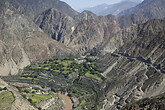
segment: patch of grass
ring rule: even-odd
[[[48,70],[51,68],[49,67],[45,67],[42,69]]]
[[[35,103],[40,101],[41,100],[50,98],[50,96],[48,95],[43,95],[35,94],[31,94],[32,98],[31,96],[32,102],[34,102]]]
[[[31,67],[29,68],[34,69],[41,69],[42,67],[37,66],[39,65],[31,65]]]
[[[30,93],[31,91],[31,89],[21,89],[22,92]]]
[[[99,80],[101,79],[96,75],[90,74],[91,73],[86,73],[85,76],[91,78]]]
[[[27,77],[21,77],[20,79],[32,80],[34,78],[29,77],[25,78]]]
[[[11,92],[7,91],[2,91],[0,94],[0,109],[3,110],[10,110],[12,105],[12,103],[14,100],[14,98]]]
[[[55,98],[57,98],[58,97],[56,93],[52,92],[49,93]]]
[[[84,105],[86,102],[84,99],[80,104],[80,106]]]
[[[20,79],[30,80],[39,81],[39,79],[35,78],[27,77],[29,78],[21,77]]]

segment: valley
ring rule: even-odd
[[[127,110],[131,109],[138,110],[143,110],[147,109],[152,110],[163,110],[165,107],[164,101],[165,97],[165,7],[165,0],[136,0],[136,4],[134,0],[125,0],[112,6],[110,5],[100,5],[100,13],[94,13],[88,10],[78,13],[67,4],[59,0],[0,0],[0,109],[5,110],[91,110]],[[105,15],[100,17],[96,14]],[[106,7],[104,11],[101,10]],[[113,13],[113,15],[107,13]]]
[[[24,69],[20,75],[12,76],[6,76],[2,77],[3,80],[15,86],[22,93],[23,97],[26,97],[32,105],[36,106],[40,105],[41,102],[42,104],[42,100],[47,100],[52,97],[51,93],[46,93],[45,90],[52,91],[59,95],[58,96],[63,98],[63,100],[64,106],[66,102],[66,110],[71,110],[67,108],[71,108],[70,104],[71,102],[68,98],[70,97],[73,103],[73,107],[79,109],[83,109],[87,107],[89,107],[96,103],[98,103],[92,98],[97,97],[98,93],[99,85],[100,84],[105,80],[105,78],[100,72],[98,68],[94,63],[97,57],[96,56],[92,56],[88,53],[89,54],[81,57],[83,58],[71,59],[50,59],[41,63],[36,63],[28,66]],[[22,87],[20,86],[25,86],[22,88],[32,87],[33,89],[29,91],[29,89],[21,89]],[[66,96],[60,93],[65,93],[69,94]],[[58,103],[58,101],[54,102],[53,100],[54,103]],[[44,109],[43,105],[41,108]],[[40,90],[41,92],[37,91]],[[36,93],[38,94],[33,94]],[[40,94],[42,95],[37,95]]]

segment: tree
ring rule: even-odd
[[[4,89],[0,87],[0,91],[2,91]]]
[[[7,87],[4,87],[3,90],[7,90]]]
[[[39,106],[38,110],[42,110],[41,106],[40,108]]]
[[[26,94],[21,95],[26,99]]]
[[[25,88],[24,92],[28,93],[30,92],[26,89]]]
[[[27,100],[31,103],[32,103],[32,99],[30,98]]]

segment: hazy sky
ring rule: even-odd
[[[104,3],[111,4],[117,3],[123,0],[60,0],[63,1],[70,5],[73,9],[78,10],[84,8],[96,6]]]

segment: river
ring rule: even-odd
[[[61,94],[62,93],[58,93],[59,96],[63,99],[64,99],[64,101],[65,105],[64,110],[72,110],[73,103],[72,102],[69,96]]]

